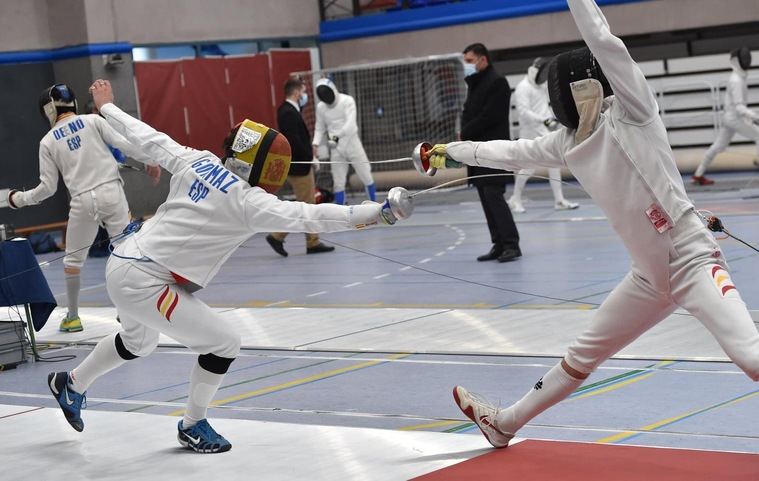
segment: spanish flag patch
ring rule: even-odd
[[[718,290],[724,298],[729,292],[733,291],[737,295],[737,290],[733,283],[728,272],[720,265],[714,265],[708,267],[710,273]]]
[[[159,297],[156,305],[157,309],[167,321],[171,322],[171,316],[179,301],[179,295],[171,290],[167,285]]]

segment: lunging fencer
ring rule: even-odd
[[[733,362],[753,380],[759,381],[759,334],[728,270],[728,266],[717,243],[700,219],[685,191],[652,90],[622,41],[611,33],[603,13],[593,0],[568,0],[569,8],[588,48],[561,53],[549,66],[548,88],[552,109],[564,127],[535,140],[475,142],[457,142],[434,146],[430,163],[435,168],[464,164],[514,169],[535,165],[551,168],[567,166],[606,215],[632,256],[632,269],[601,305],[588,328],[570,346],[562,361],[546,373],[524,397],[508,408],[500,409],[458,385],[452,393],[458,406],[481,430],[493,447],[505,448],[518,430],[534,417],[572,393],[603,362],[672,313],[678,305],[690,312],[710,331]]]
[[[363,184],[370,200],[376,201],[376,186],[371,171],[371,166],[359,136],[359,131],[357,122],[356,103],[352,96],[339,92],[335,84],[328,77],[318,80],[316,87],[316,94],[319,100],[316,106],[314,137],[312,142],[313,156],[317,157],[318,147],[326,140],[330,153],[332,180],[333,178],[334,203],[344,205],[346,201],[345,193],[349,164],[353,166],[356,173]]]
[[[121,150],[129,156],[142,161],[140,152],[133,147],[100,116],[93,114],[77,115],[77,101],[73,90],[65,84],[56,84],[43,90],[39,99],[40,112],[52,129],[40,140],[39,157],[40,182],[33,190],[25,191],[10,190],[8,198],[9,206],[15,209],[39,204],[56,192],[60,174],[71,196],[67,229],[65,238],[66,254],[63,261],[65,276],[68,312],[61,321],[59,329],[64,332],[75,332],[84,330],[78,311],[80,284],[80,274],[88,253],[88,248],[96,238],[99,225],[103,225],[111,237],[121,233],[130,221],[129,210],[117,164],[111,151],[111,147]],[[160,168],[150,167],[146,172],[156,180],[160,177]]]
[[[279,189],[288,175],[291,149],[283,134],[248,119],[234,127],[224,141],[224,160],[211,153],[184,147],[167,136],[125,113],[113,104],[113,93],[109,82],[98,80],[90,89],[97,106],[109,124],[142,152],[149,162],[160,165],[172,174],[169,195],[154,216],[118,244],[107,264],[106,279],[107,290],[121,317],[121,331],[101,340],[85,360],[70,372],[49,373],[48,383],[67,420],[76,431],[83,431],[81,409],[86,390],[97,378],[130,360],[150,354],[157,346],[161,332],[199,354],[191,372],[186,410],[178,425],[178,442],[195,452],[210,453],[228,451],[232,445],[211,427],[206,419],[207,409],[229,367],[240,351],[240,335],[229,321],[193,295],[195,291],[208,285],[223,264],[241,244],[258,232],[337,232],[378,224],[394,224],[397,218],[392,194],[404,189],[391,189],[391,199],[383,204],[371,202],[349,207],[327,204],[281,201],[271,193]],[[413,207],[406,205],[397,215],[403,219],[410,214]]]
[[[549,58],[538,57],[528,69],[527,75],[520,81],[515,90],[514,96],[519,122],[519,138],[526,139],[534,139],[547,134],[560,126],[549,106],[549,98],[546,86]],[[569,210],[579,208],[578,203],[568,201],[564,198],[561,179],[561,170],[557,168],[548,168],[549,182],[554,198],[554,209],[559,210]],[[535,169],[521,169],[515,179],[514,192],[508,201],[509,206],[514,213],[525,213],[522,197],[523,191],[530,176],[535,175]]]
[[[752,55],[748,47],[742,47],[731,51],[730,60],[732,71],[728,80],[724,101],[724,110],[722,118],[722,125],[714,142],[707,151],[701,163],[692,177],[692,183],[700,185],[713,185],[714,181],[704,176],[706,170],[717,155],[727,149],[733,137],[738,133],[755,142],[759,152],[759,114],[748,108],[748,85],[747,81],[748,73],[752,63]],[[759,166],[759,155],[754,163]]]

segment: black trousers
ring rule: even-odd
[[[492,243],[497,247],[519,249],[519,234],[511,212],[505,200],[505,185],[483,185],[477,186],[479,196],[487,221]]]

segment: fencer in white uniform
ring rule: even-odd
[[[172,174],[168,199],[141,228],[118,244],[107,264],[106,281],[108,293],[121,316],[121,331],[102,339],[84,361],[70,372],[50,373],[48,382],[68,421],[78,432],[83,429],[80,410],[85,391],[95,379],[131,359],[148,355],[155,349],[163,333],[199,354],[191,374],[186,411],[178,426],[178,439],[181,444],[198,452],[221,452],[230,449],[231,444],[214,430],[205,418],[208,407],[230,365],[238,354],[241,342],[240,335],[230,321],[193,295],[196,290],[207,286],[234,251],[257,232],[332,232],[349,230],[379,223],[392,224],[396,220],[388,206],[372,202],[349,207],[336,205],[281,201],[271,193],[282,185],[289,171],[290,147],[284,136],[272,129],[248,120],[235,127],[225,141],[225,157],[223,161],[210,152],[190,149],[125,113],[113,104],[113,94],[107,81],[97,81],[91,89],[96,103],[109,124],[149,158]]]
[[[748,84],[747,79],[752,60],[750,50],[746,47],[742,47],[731,52],[730,62],[732,67],[732,72],[729,78],[724,99],[724,110],[722,118],[722,125],[714,142],[707,151],[701,163],[692,178],[692,183],[700,185],[712,185],[714,181],[703,176],[707,168],[718,154],[726,150],[736,133],[740,134],[755,142],[759,152],[759,115],[748,107]]]
[[[519,120],[519,138],[528,139],[533,139],[546,135],[560,126],[549,106],[549,99],[546,87],[548,59],[538,57],[529,68],[527,74],[524,79],[520,81],[515,90],[514,97]],[[550,186],[554,197],[554,209],[559,210],[577,209],[580,204],[568,201],[564,198],[561,179],[561,170],[557,168],[548,168]],[[535,169],[521,169],[515,179],[514,192],[508,201],[511,210],[516,213],[525,213],[522,197],[523,191],[530,176],[535,175]]]
[[[632,270],[599,307],[589,327],[571,344],[564,359],[543,376],[523,398],[507,409],[499,409],[460,386],[454,388],[454,399],[462,411],[475,422],[493,446],[503,448],[524,424],[574,391],[600,364],[672,313],[679,306],[687,310],[709,330],[733,362],[753,380],[759,381],[759,334],[746,307],[730,277],[728,267],[716,241],[699,218],[685,191],[652,90],[622,41],[611,33],[605,18],[593,0],[568,0],[570,10],[588,47],[558,55],[550,66],[548,90],[555,115],[566,127],[534,140],[475,142],[457,142],[433,147],[432,167],[463,164],[512,169],[528,166],[568,167],[605,214],[632,257]]]
[[[336,86],[330,79],[325,78],[317,81],[316,94],[320,101],[316,104],[316,116],[313,143],[314,156],[317,157],[317,148],[325,139],[330,151],[331,169],[335,199],[336,204],[345,204],[345,191],[349,164],[353,166],[359,178],[364,185],[368,196],[372,201],[376,201],[376,188],[371,171],[371,166],[359,136],[359,132],[356,115],[356,103],[352,96],[339,92]]]
[[[40,182],[34,189],[22,192],[11,189],[9,196],[9,206],[16,208],[39,204],[56,192],[60,173],[71,197],[66,237],[66,254],[63,261],[66,279],[68,312],[61,322],[59,330],[69,332],[82,331],[82,326],[78,311],[78,299],[80,288],[80,273],[88,254],[88,248],[95,239],[99,225],[104,225],[110,237],[121,233],[129,222],[129,209],[116,162],[110,150],[109,145],[121,150],[129,156],[139,158],[141,153],[110,127],[100,115],[76,115],[77,101],[73,92],[66,84],[56,84],[44,90],[40,96],[39,107],[44,118],[50,123],[51,129],[40,142],[39,155]],[[150,169],[148,173],[155,177],[160,175],[160,169]]]

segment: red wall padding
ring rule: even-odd
[[[236,123],[248,118],[255,121],[269,126],[276,127],[276,112],[273,108],[271,97],[272,93],[269,69],[269,60],[267,55],[258,55],[253,57],[235,57],[226,59],[226,63],[229,74],[229,80],[227,96],[232,107],[234,119]]]
[[[277,50],[269,53],[248,56],[217,58],[202,58],[165,62],[135,62],[134,67],[142,119],[156,129],[165,133],[181,144],[219,154],[222,141],[233,125],[247,118],[276,128],[276,109],[284,100],[283,87],[291,72],[311,70],[310,52],[302,50]]]
[[[208,150],[220,155],[223,140],[233,125],[230,119],[225,67],[225,60],[221,58],[199,58],[181,61],[185,82],[183,93],[184,104],[187,108],[189,121],[189,145],[193,147]]]
[[[189,140],[185,126],[185,115],[183,105],[181,79],[181,62],[137,62],[134,66],[141,117],[144,122],[165,133],[182,145],[189,145]]]
[[[286,81],[290,78],[290,74],[294,72],[306,72],[311,70],[311,60],[309,51],[297,50],[273,50],[269,52],[271,60],[271,77],[274,87],[274,99],[276,106],[284,102],[284,92],[283,88]]]

